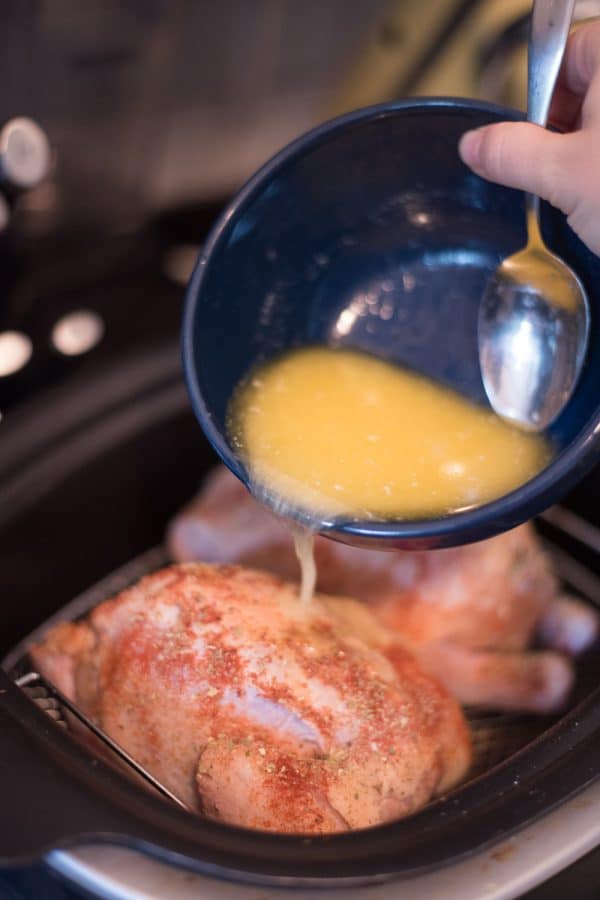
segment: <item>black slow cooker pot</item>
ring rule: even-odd
[[[600,693],[593,653],[582,669],[573,706],[565,716],[541,726],[542,733],[502,763],[405,820],[356,833],[308,838],[253,832],[205,820],[184,812],[141,786],[58,727],[14,683],[6,670],[0,672],[0,867],[39,860],[48,850],[93,842],[135,847],[154,857],[201,872],[247,882],[339,886],[406,877],[453,863],[516,831],[592,783],[600,772]],[[63,387],[21,406],[4,429],[0,446],[0,548],[4,587],[0,656],[4,653],[81,591],[162,540],[168,518],[192,494],[214,459],[191,413],[181,376],[177,343],[173,342],[128,359],[127,363]],[[597,489],[592,481],[572,501],[580,504]],[[581,561],[600,569],[597,556],[588,552]],[[571,559],[574,547],[568,537],[560,540]]]

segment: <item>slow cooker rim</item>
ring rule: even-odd
[[[600,774],[596,743],[600,730],[600,687],[544,734],[487,773],[409,817],[375,828],[328,836],[291,836],[252,831],[204,819],[184,812],[138,787],[134,782],[57,728],[1,671],[4,694],[0,693],[0,716],[18,727],[21,749],[43,754],[38,764],[49,763],[57,778],[68,781],[78,797],[76,807],[61,806],[61,822],[31,818],[32,824],[22,852],[3,862],[27,862],[53,849],[100,842],[135,847],[162,859],[203,871],[235,873],[236,877],[325,879],[333,882],[342,877],[367,878],[413,876],[468,857],[527,825],[591,783]],[[7,799],[15,795],[15,774],[0,774],[0,788]],[[0,811],[0,833],[11,826],[15,799],[4,804],[4,816]],[[98,828],[80,827],[79,822],[91,813],[100,816]],[[31,767],[17,780],[22,802],[22,786],[32,775]],[[4,740],[4,727],[0,739],[0,759]]]

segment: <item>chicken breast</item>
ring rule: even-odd
[[[492,539],[462,547],[436,551],[382,552],[355,548],[317,536],[315,542],[318,589],[331,594],[346,594],[366,602],[381,622],[393,629],[417,656],[423,668],[441,680],[462,703],[497,709],[544,713],[557,709],[564,703],[573,681],[573,667],[566,654],[574,655],[592,644],[598,633],[598,615],[579,601],[561,595],[560,587],[532,526],[526,525]],[[233,475],[220,466],[209,478],[197,498],[175,518],[168,532],[169,549],[176,560],[200,559],[256,566],[287,578],[298,578],[298,566],[290,533],[283,520],[255,501]],[[532,652],[528,648],[537,639],[551,649]]]
[[[471,759],[468,729],[458,705],[381,626],[361,603],[318,595],[308,604],[299,603],[297,587],[268,574],[236,567],[190,564],[174,566],[143,579],[139,584],[97,607],[84,622],[57,625],[30,653],[39,669],[177,796],[208,816],[247,827],[283,832],[320,833],[367,827],[407,815],[464,777]]]

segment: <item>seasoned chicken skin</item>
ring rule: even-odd
[[[371,826],[409,814],[462,778],[470,764],[470,740],[461,711],[445,690],[420,670],[413,657],[397,645],[360,602],[317,595],[309,605],[299,603],[297,587],[265,573],[233,567],[190,564],[171,567],[143,579],[139,584],[97,607],[82,624],[59,624],[30,652],[38,668],[182,800],[209,816],[243,826],[282,832],[321,833]]]
[[[573,667],[565,654],[577,654],[592,643],[598,632],[598,614],[576,600],[561,596],[556,578],[531,525],[526,525],[484,542],[446,550],[407,552],[381,552],[355,548],[317,536],[315,546],[319,590],[334,594],[345,594],[367,602],[379,620],[394,630],[426,670],[441,680],[461,702],[498,709],[548,712],[563,705],[573,680]],[[285,578],[298,578],[298,567],[290,534],[284,522],[255,501],[235,477],[221,466],[210,477],[197,498],[174,519],[168,534],[169,549],[176,560],[204,559],[208,561],[233,562],[269,570]],[[552,649],[533,652],[527,649],[536,637]]]

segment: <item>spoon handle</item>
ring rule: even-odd
[[[542,127],[546,127],[550,105],[566,45],[575,4],[575,0],[534,0],[529,31],[528,66],[527,120]],[[527,193],[525,198],[528,238],[529,246],[542,242],[539,226],[539,197]]]
[[[527,120],[544,128],[547,123],[550,105],[566,44],[575,4],[575,0],[534,0],[529,35],[528,64],[528,99]]]

